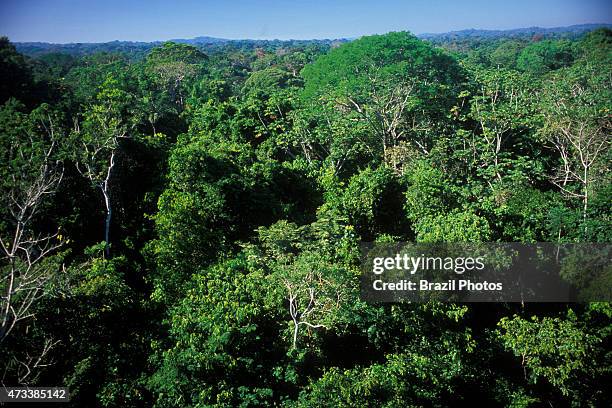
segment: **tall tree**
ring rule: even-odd
[[[7,338],[19,322],[33,317],[35,304],[46,292],[49,283],[61,269],[57,258],[53,257],[54,253],[62,244],[62,238],[58,229],[54,232],[40,227],[40,217],[44,215],[44,206],[49,196],[56,191],[63,175],[63,165],[59,153],[66,143],[57,116],[46,104],[27,114],[21,113],[22,106],[11,100],[0,108],[0,191],[2,221],[0,225],[0,277],[0,342]]]
[[[542,132],[559,155],[560,166],[551,181],[570,199],[581,201],[583,236],[587,237],[588,231],[587,220],[590,200],[596,185],[604,185],[607,178],[606,164],[610,159],[612,119],[607,103],[612,97],[612,89],[610,73],[599,71],[598,65],[584,61],[567,70],[560,72],[548,81],[545,91],[543,109],[545,121]]]
[[[207,61],[208,57],[198,49],[190,45],[170,42],[166,42],[162,46],[154,48],[147,57],[146,66],[148,70],[158,83],[162,92],[168,92],[171,100],[175,103],[180,112],[185,106],[186,91],[184,88],[184,84],[202,73],[203,68],[203,64]]]
[[[83,121],[75,120],[74,128],[72,136],[75,144],[76,162],[78,171],[91,182],[92,186],[100,191],[103,197],[106,214],[104,225],[104,240],[106,244],[106,256],[110,256],[110,234],[113,206],[112,188],[114,184],[113,172],[116,165],[122,139],[131,137],[130,131],[134,130],[135,124],[132,117],[125,118],[126,112],[132,99],[131,95],[117,87],[117,81],[111,77],[108,77],[96,98],[96,103],[89,106],[83,115]]]

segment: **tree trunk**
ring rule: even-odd
[[[100,187],[102,191],[104,197],[106,209],[105,230],[105,255],[108,259],[110,256],[110,226],[112,215],[112,208],[110,194],[110,183],[111,175],[113,168],[115,164],[115,151],[113,150],[111,154],[109,166],[107,172],[106,178]]]
[[[299,326],[297,323],[297,322],[294,321],[294,325],[293,342],[293,349],[296,349],[297,347],[297,338]]]
[[[587,220],[588,200],[588,186],[586,183],[584,186],[583,212],[583,218],[584,237],[586,240],[588,226],[587,228]]]
[[[105,199],[106,207],[105,232],[105,255],[108,259],[110,256],[110,227],[112,215],[112,209],[108,192],[103,192]]]

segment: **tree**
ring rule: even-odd
[[[612,124],[611,116],[605,102],[611,98],[612,92],[608,75],[598,70],[596,65],[585,61],[567,70],[560,72],[547,83],[543,106],[544,122],[542,133],[559,155],[559,168],[551,180],[565,195],[572,199],[580,200],[582,205],[583,235],[586,239],[588,231],[587,220],[590,198],[594,191],[594,186],[602,185],[607,178],[605,163],[609,159],[611,142],[610,135]]]
[[[525,44],[517,40],[506,40],[499,43],[490,55],[490,62],[493,67],[515,68],[516,66],[517,59],[521,51],[525,46]]]
[[[338,407],[371,406],[389,407],[404,406],[445,406],[452,400],[456,403],[464,398],[462,393],[455,389],[455,384],[464,372],[459,359],[455,356],[455,350],[442,348],[431,356],[412,351],[387,355],[383,363],[376,363],[366,367],[356,367],[348,369],[333,367],[302,391],[296,406],[301,407]]]
[[[154,342],[155,360],[159,365],[149,384],[155,394],[156,407],[180,407],[204,405],[218,405],[237,406],[241,404],[269,405],[280,397],[271,391],[276,382],[272,375],[272,370],[277,361],[279,354],[275,337],[279,330],[275,312],[266,305],[265,298],[270,296],[269,280],[260,271],[252,268],[242,255],[194,274],[183,299],[179,301],[170,313],[168,338],[164,343]]]
[[[0,84],[0,104],[4,104],[11,97],[29,101],[33,93],[33,81],[31,69],[28,65],[24,56],[18,53],[13,44],[10,43],[7,37],[0,37],[0,77],[4,79]]]
[[[581,328],[574,312],[570,309],[566,318],[556,318],[531,316],[531,319],[525,319],[516,315],[511,318],[505,317],[498,322],[499,329],[497,335],[505,348],[521,359],[521,366],[525,380],[534,383],[540,378],[545,379],[560,390],[563,395],[567,395],[571,392],[570,379],[582,372],[587,371],[589,356],[599,339]]]
[[[458,204],[457,191],[443,171],[425,160],[419,160],[412,165],[410,171],[405,176],[408,186],[405,194],[406,200],[404,205],[408,218],[414,223],[428,216],[434,216],[439,214],[448,212]]]
[[[385,166],[381,166],[376,169],[367,168],[351,177],[343,190],[338,193],[339,197],[330,196],[326,201],[328,205],[338,207],[339,214],[346,216],[348,223],[354,227],[356,231],[364,241],[372,241],[381,234],[389,234],[397,236],[409,236],[409,227],[402,207],[404,191],[401,181],[393,171]]]
[[[327,218],[321,213],[318,220],[311,224],[300,227],[282,220],[267,228],[259,228],[260,247],[249,246],[250,256],[268,270],[273,282],[283,289],[283,295],[291,324],[291,347],[295,350],[298,346],[298,337],[302,326],[309,331],[319,329],[333,330],[343,319],[343,312],[348,308],[355,295],[355,275],[351,263],[355,237],[350,227],[344,227],[340,224]],[[336,255],[332,253],[334,243],[338,244]]]
[[[72,108],[76,111],[82,110],[82,105],[88,106],[97,103],[97,96],[101,91],[108,77],[112,77],[116,82],[124,87],[127,80],[131,73],[131,67],[125,55],[105,52],[100,52],[80,58],[71,70],[67,72],[62,82],[65,87],[63,90],[64,101],[70,105],[77,105]]]
[[[380,144],[376,135],[372,135],[371,128],[353,112],[348,113],[339,111],[336,104],[333,100],[324,99],[320,102],[309,104],[291,113],[293,125],[290,132],[287,144],[296,154],[301,156],[312,168],[323,167],[330,167],[338,176],[349,175],[353,173],[366,163],[376,163],[381,161]]]
[[[158,82],[163,91],[168,92],[171,100],[175,102],[180,112],[184,107],[186,93],[185,95],[184,82],[192,79],[197,75],[201,74],[204,64],[208,58],[206,55],[196,48],[191,45],[167,42],[162,45],[153,49],[147,57],[146,64],[147,68],[151,74]]]
[[[297,257],[290,264],[285,264],[281,261],[272,267],[274,280],[284,288],[287,302],[288,315],[292,324],[291,346],[294,350],[298,348],[298,336],[302,327],[309,332],[316,329],[332,329],[337,320],[338,314],[340,310],[348,300],[346,288],[347,283],[344,279],[349,278],[343,268],[329,263],[320,253],[307,252]]]
[[[542,75],[550,71],[565,67],[571,65],[574,58],[572,46],[570,42],[566,40],[546,40],[533,43],[524,48],[518,56],[516,64],[519,69],[533,74]]]
[[[4,221],[0,225],[0,242],[2,259],[0,265],[0,287],[2,291],[0,299],[0,343],[6,339],[18,323],[34,316],[34,306],[39,299],[47,294],[50,282],[60,273],[59,259],[53,256],[63,241],[59,229],[54,232],[41,228],[38,224],[48,197],[56,191],[63,175],[61,152],[66,142],[59,124],[59,118],[47,105],[43,105],[28,114],[20,113],[23,107],[11,99],[0,110],[1,195],[2,202],[0,210]]]
[[[477,90],[470,100],[470,110],[468,117],[477,123],[478,128],[474,130],[474,135],[467,136],[466,144],[471,147],[473,160],[479,175],[483,177],[493,179],[493,183],[488,179],[489,186],[503,181],[520,157],[522,144],[528,144],[529,126],[534,120],[533,104],[532,97],[535,90],[533,80],[529,80],[517,72],[501,68],[485,69],[479,68],[474,71]]]
[[[388,148],[393,147],[403,140],[415,145],[426,156],[433,143],[433,135],[448,129],[448,114],[454,102],[464,75],[462,70],[452,58],[406,32],[400,32],[383,35],[364,37],[336,48],[303,69],[302,74],[305,80],[303,98],[312,103],[328,99],[342,115],[352,114],[352,121],[366,123],[379,146],[369,145],[371,150],[380,151],[385,161]]]
[[[92,186],[102,192],[106,214],[104,225],[104,237],[106,244],[106,257],[110,256],[110,234],[113,206],[112,192],[113,182],[113,174],[122,139],[131,137],[130,132],[135,125],[125,118],[125,111],[131,100],[131,95],[117,87],[117,82],[111,77],[107,77],[103,88],[97,96],[97,103],[93,105],[84,113],[82,122],[76,121],[72,137],[76,146],[76,156],[75,161],[79,172],[91,182]]]

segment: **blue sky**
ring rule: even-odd
[[[179,0],[171,1],[149,0],[0,0],[0,35],[6,35],[13,41],[78,42],[100,42],[117,40],[149,41],[176,38],[190,38],[203,35],[226,38],[279,39],[300,39],[354,37],[369,34],[405,30],[415,33],[440,32],[470,28],[487,29],[504,29],[534,26],[551,27],[587,23],[612,23],[612,0],[481,0],[466,1],[454,0],[285,0],[227,0],[211,1]]]

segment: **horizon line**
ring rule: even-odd
[[[232,42],[237,41],[279,41],[283,42],[296,41],[329,41],[352,40],[371,35],[383,35],[392,32],[399,32],[394,30],[383,33],[372,33],[355,36],[346,37],[324,38],[289,38],[285,39],[277,38],[237,38],[217,37],[210,35],[198,35],[193,37],[173,38],[162,40],[141,41],[118,39],[106,41],[86,42],[62,42],[30,41],[11,41],[9,36],[0,34],[0,37],[7,37],[13,44],[34,44],[65,45],[92,44],[105,44],[117,42],[122,43],[147,44],[192,40],[200,38],[208,38],[216,40]],[[399,31],[409,32],[416,36],[440,35],[458,33],[468,31],[503,32],[509,31],[535,29],[551,30],[555,29],[576,27],[579,26],[612,26],[612,22],[605,23],[603,22],[596,22],[592,23],[581,23],[562,26],[535,26],[500,29],[467,28],[456,30],[437,32],[430,32],[414,33],[408,29]]]

